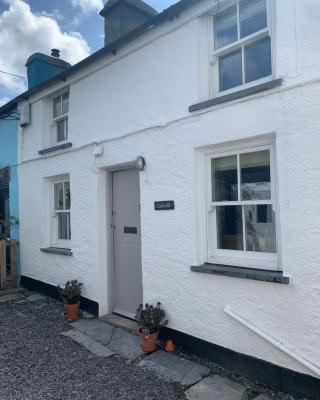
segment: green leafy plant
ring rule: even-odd
[[[0,240],[5,240],[9,237],[8,233],[9,232],[11,227],[20,225],[19,224],[19,220],[18,218],[14,216],[9,216],[11,217],[7,220],[3,219],[0,219]]]
[[[82,289],[83,284],[78,282],[77,280],[70,280],[72,281],[68,281],[65,283],[65,287],[64,289],[59,286],[57,287],[59,294],[59,295],[63,300],[65,304],[77,304],[80,300]]]
[[[151,304],[146,303],[144,308],[143,304],[140,304],[137,310],[135,318],[138,323],[143,331],[147,331],[149,333],[153,333],[157,332],[160,328],[165,326],[168,324],[168,320],[166,319],[166,315],[165,311],[161,307],[161,303],[159,302],[154,306]]]

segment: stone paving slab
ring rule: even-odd
[[[201,381],[192,387],[186,392],[186,396],[188,400],[247,400],[246,391],[245,387],[239,384],[221,376],[215,375],[216,376],[206,378]]]
[[[257,397],[252,400],[271,400],[271,397],[267,396],[269,395],[262,394]]]
[[[139,330],[139,326],[136,321],[114,314],[109,314],[100,318],[100,320],[117,327],[125,329],[136,334],[137,334],[138,330]]]
[[[132,360],[142,356],[144,354],[141,350],[140,345],[140,338],[136,335],[128,332],[121,329],[116,328],[110,342],[108,345],[108,348],[115,353],[127,359]]]
[[[100,343],[79,331],[77,330],[71,330],[66,332],[62,332],[61,335],[71,339],[84,347],[89,351],[99,357],[103,357],[105,358],[114,355],[112,352]]]
[[[16,293],[21,293],[26,291],[26,289],[19,287],[17,288],[12,288],[4,289],[0,290],[0,297],[4,295]]]
[[[26,297],[27,302],[28,301],[33,302],[42,301],[46,300],[46,297],[42,295],[38,294],[33,294]]]
[[[184,386],[189,386],[194,384],[210,373],[209,368],[193,362],[181,358],[171,353],[167,353],[163,351],[158,351],[139,362],[138,366],[144,367],[153,371],[168,382],[177,383]]]
[[[19,293],[12,293],[8,294],[0,296],[0,303],[3,303],[16,300],[20,300],[24,297],[23,294]]]
[[[107,324],[95,319],[81,319],[72,323],[71,326],[76,329],[87,335],[93,339],[103,344],[104,345],[108,345],[111,340],[112,336],[114,332],[115,328]]]

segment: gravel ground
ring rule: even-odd
[[[36,303],[5,303],[0,305],[0,400],[66,400],[70,399],[77,400],[158,400],[180,400],[185,399],[185,395],[175,387],[159,379],[155,375],[144,370],[116,356],[106,359],[99,358],[70,340],[59,334],[69,329],[68,323],[63,319],[61,303],[49,298],[44,301]]]

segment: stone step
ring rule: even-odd
[[[100,343],[79,331],[77,330],[71,330],[66,332],[63,332],[60,334],[72,340],[86,348],[87,350],[96,355],[99,357],[103,357],[105,358],[113,355],[115,354]]]
[[[135,334],[137,334],[138,330],[139,330],[139,326],[136,321],[133,320],[116,314],[109,314],[100,318],[100,320],[105,322],[116,327],[118,327],[129,331]]]
[[[205,376],[207,376],[210,372],[209,368],[182,358],[171,353],[167,353],[163,351],[158,351],[140,361],[138,365],[153,371],[162,378],[167,381],[179,384],[183,386],[190,386],[201,380]]]
[[[245,387],[239,384],[221,376],[215,375],[204,379],[186,391],[187,400],[247,400],[246,389]]]

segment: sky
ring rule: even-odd
[[[0,0],[0,106],[27,89],[25,62],[30,55],[36,52],[50,54],[51,47],[61,49],[61,58],[73,64],[78,62],[103,46],[104,38],[104,19],[98,14],[106,0]],[[159,12],[177,2],[177,0],[144,0]],[[19,75],[25,78],[8,75],[2,72]]]

